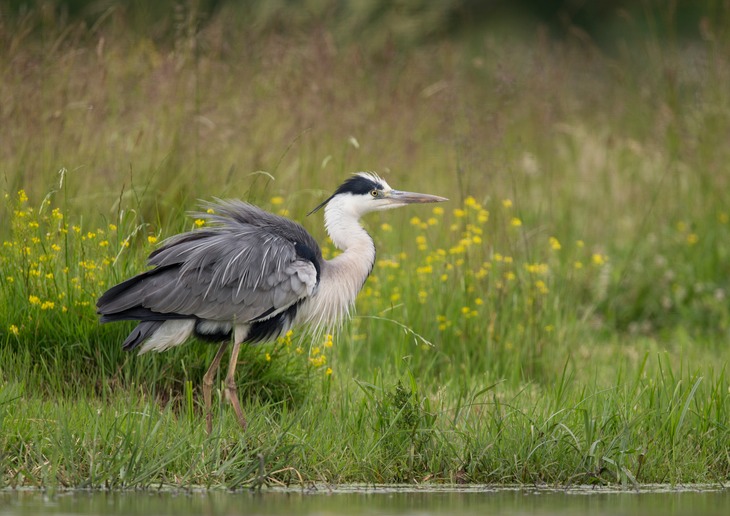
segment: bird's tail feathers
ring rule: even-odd
[[[196,320],[194,319],[176,319],[178,320],[154,321],[141,321],[127,338],[123,344],[123,350],[131,350],[139,348],[139,355],[151,351],[161,352],[184,343],[192,336]]]
[[[138,347],[141,343],[154,334],[155,331],[160,328],[164,321],[151,321],[141,321],[128,336],[123,343],[123,350],[130,351]]]

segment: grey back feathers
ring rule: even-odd
[[[297,304],[303,299],[314,294],[318,286],[322,260],[321,251],[317,243],[301,225],[240,201],[220,201],[202,205],[205,212],[194,214],[196,218],[208,219],[209,225],[171,238],[149,256],[148,264],[155,267],[108,290],[96,303],[102,322],[133,319],[142,321],[125,342],[125,348],[131,349],[151,336],[163,322],[178,319],[197,320],[196,331],[229,339],[233,324],[250,324],[253,331],[260,322],[262,335],[251,334],[249,340],[259,340],[270,337],[272,323],[265,325],[263,321],[295,316]]]

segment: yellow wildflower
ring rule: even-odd
[[[392,226],[391,225],[387,223],[383,223],[382,225],[381,223],[381,230],[386,231],[390,231],[392,230]]]
[[[466,211],[462,209],[458,208],[457,208],[453,210],[453,212],[454,216],[458,218],[462,218],[466,216]]]
[[[8,329],[10,333],[14,335],[14,336],[18,336],[19,334],[19,329],[16,325],[12,324],[11,324]]]
[[[18,199],[19,203],[24,203],[28,201],[28,197],[25,191],[21,189],[21,190],[18,191]]]
[[[270,201],[272,205],[276,206],[280,205],[284,203],[284,198],[281,196],[273,196]]]
[[[510,224],[514,227],[518,227],[522,225],[522,223],[521,219],[517,217],[513,217],[510,222]]]
[[[559,250],[561,249],[561,245],[557,238],[553,237],[549,237],[549,243],[552,249],[555,250]]]
[[[433,267],[430,265],[425,265],[423,266],[418,266],[416,270],[417,274],[422,275],[431,274],[433,271]]]
[[[55,303],[52,301],[44,301],[41,305],[41,309],[44,310],[52,309],[55,307]]]
[[[320,367],[326,364],[326,356],[324,355],[320,355],[318,356],[309,358],[309,362],[315,367]]]
[[[196,219],[194,222],[195,226],[200,227],[204,225],[205,224],[205,220],[203,219]]]
[[[604,264],[605,260],[604,256],[598,253],[594,253],[591,258],[594,265],[600,266]]]
[[[686,239],[688,245],[694,245],[698,243],[699,239],[698,235],[695,233],[691,233],[689,234],[688,234]]]
[[[537,263],[529,264],[529,263],[524,265],[525,270],[530,273],[539,274],[546,274],[548,271],[548,265],[543,263]]]
[[[33,305],[37,305],[41,303],[41,301],[39,297],[34,295],[30,295],[29,298],[29,302]]]
[[[502,202],[503,207],[507,209],[511,208],[513,205],[513,203],[511,199],[504,199]]]
[[[441,206],[437,206],[432,209],[432,213],[439,216],[444,214],[444,210]]]
[[[153,244],[155,244],[158,240],[159,239],[155,236],[151,235],[147,237],[148,243]]]
[[[333,371],[331,367],[328,367],[325,372],[326,375],[329,376],[333,374]]]

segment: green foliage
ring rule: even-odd
[[[617,40],[618,53],[609,57],[584,40],[555,42],[541,34],[523,39],[489,29],[457,40],[410,46],[391,45],[386,37],[368,46],[322,25],[315,31],[241,30],[240,19],[225,7],[203,23],[178,8],[170,40],[129,30],[136,23],[117,10],[93,27],[49,23],[34,37],[32,13],[11,32],[3,25],[0,174],[0,486],[79,486],[97,488],[227,486],[309,482],[418,482],[569,483],[725,482],[730,478],[728,361],[730,230],[728,194],[730,67],[727,37],[707,24],[705,38],[684,47],[675,40]],[[218,388],[212,435],[205,435],[199,385],[216,347],[193,343],[158,355],[133,356],[119,349],[132,324],[98,325],[93,303],[106,288],[144,269],[144,257],[164,238],[204,222],[186,216],[200,198],[239,197],[304,222],[322,244],[326,258],[335,254],[317,218],[304,216],[352,171],[376,168],[396,187],[448,196],[451,203],[371,215],[365,222],[376,241],[379,259],[358,301],[358,314],[341,333],[316,342],[299,332],[242,351],[236,372],[250,428],[243,434]]]

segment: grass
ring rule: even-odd
[[[614,53],[590,44],[485,29],[415,46],[388,45],[387,38],[366,46],[324,29],[250,35],[235,28],[236,17],[223,11],[199,30],[177,30],[171,45],[127,31],[123,17],[113,15],[92,28],[22,30],[25,18],[1,29],[8,51],[2,55],[0,168],[3,196],[0,206],[0,486],[147,488],[163,485],[237,488],[261,483],[352,482],[466,482],[552,484],[726,483],[730,475],[730,393],[728,378],[730,225],[727,205],[730,120],[728,41],[722,32],[702,41],[619,40]],[[250,426],[244,434],[218,392],[213,434],[205,434],[199,383],[216,349],[197,343],[159,355],[133,356],[119,349],[131,324],[99,325],[92,305],[104,289],[144,268],[144,257],[165,237],[197,225],[184,214],[202,197],[241,197],[304,222],[332,256],[319,218],[303,216],[352,171],[376,169],[396,187],[449,196],[450,204],[375,215],[365,221],[379,247],[378,262],[359,299],[358,316],[330,341],[312,342],[300,332],[241,353],[238,380]]]

